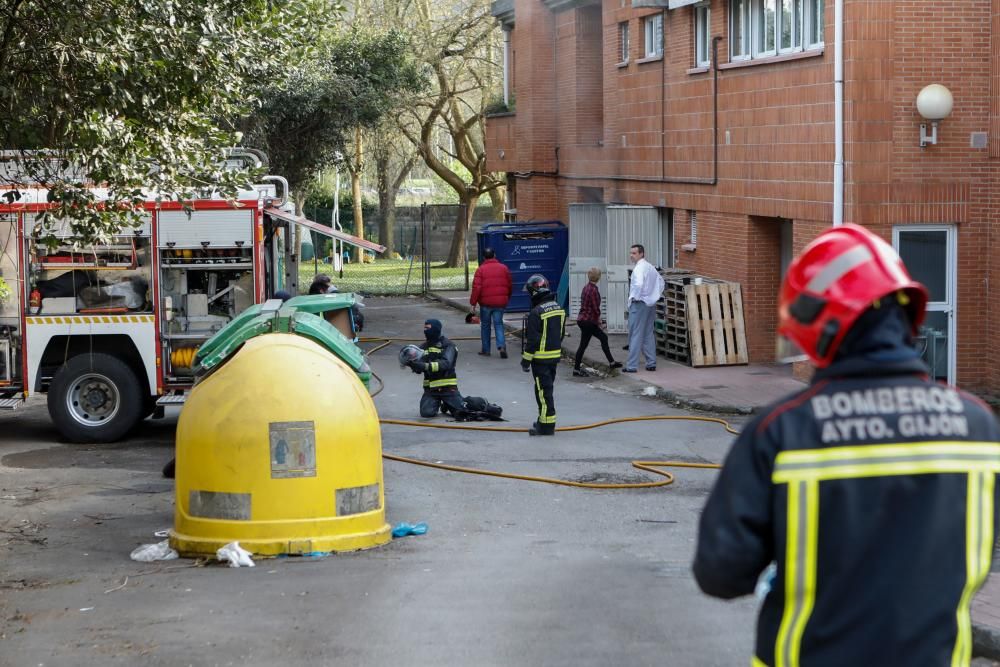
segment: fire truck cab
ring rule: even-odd
[[[0,409],[15,410],[33,393],[47,394],[48,413],[64,438],[74,442],[105,442],[120,439],[144,418],[162,413],[165,405],[181,404],[193,381],[193,360],[198,347],[249,306],[264,301],[279,290],[298,294],[298,259],[294,242],[296,225],[345,243],[381,253],[384,247],[293,215],[285,179],[270,175],[232,202],[220,197],[195,200],[184,207],[175,202],[148,201],[140,228],[122,230],[104,244],[81,247],[70,242],[70,225],[59,221],[43,223],[40,214],[48,207],[46,189],[18,188],[19,200],[0,204],[0,277],[9,287],[5,301],[0,289]],[[40,242],[47,235],[67,242],[51,246]]]

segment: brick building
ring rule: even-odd
[[[782,269],[791,255],[836,219],[867,225],[897,246],[914,275],[931,287],[933,304],[923,345],[937,375],[981,392],[1000,388],[1000,346],[991,343],[991,332],[1000,331],[1000,292],[988,289],[993,269],[1000,269],[1000,255],[990,247],[1000,240],[997,169],[1000,138],[1000,0],[843,0],[841,16],[834,0],[496,0],[492,9],[505,31],[509,111],[487,119],[487,158],[490,169],[509,173],[510,205],[519,220],[560,219],[572,223],[571,204],[600,203],[655,207],[664,223],[664,262],[742,284],[751,361],[773,360],[777,295]],[[917,95],[928,84],[944,84],[954,97],[953,111],[937,127],[937,143],[921,147]],[[843,37],[842,204],[835,205],[835,165],[837,152],[836,37],[839,17]]]

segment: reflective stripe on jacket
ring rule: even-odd
[[[526,360],[538,363],[558,363],[561,356],[561,343],[565,333],[565,324],[566,314],[562,307],[555,301],[554,295],[549,295],[546,299],[534,306],[527,316],[525,328],[525,346],[521,357]]]
[[[773,560],[778,569],[759,614],[754,665],[773,667],[867,665],[969,665],[972,653],[970,601],[989,572],[997,523],[995,478],[1000,469],[1000,428],[987,406],[955,389],[930,382],[921,375],[922,364],[914,360],[846,373],[835,365],[819,373],[810,388],[772,407],[745,427],[730,452],[701,517],[694,573],[703,592],[728,599],[753,593],[759,575]]]
[[[426,362],[423,386],[429,389],[437,389],[447,387],[457,387],[458,383],[455,368],[457,361],[457,348],[447,337],[442,336],[434,343],[426,342],[420,346],[426,351],[422,361]]]

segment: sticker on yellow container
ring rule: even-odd
[[[299,421],[297,422],[273,422],[269,423],[271,470],[271,478],[316,477],[316,450],[314,421]]]

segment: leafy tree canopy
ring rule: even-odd
[[[281,80],[290,62],[299,62],[339,13],[333,0],[88,0],[82,3],[59,0],[4,0],[0,15],[0,133],[7,154],[0,175],[11,198],[17,197],[17,186],[37,182],[49,188],[54,217],[68,219],[81,242],[101,241],[138,218],[144,188],[153,188],[162,199],[188,200],[207,187],[234,197],[239,185],[249,182],[249,172],[223,169],[223,148],[241,142],[234,121],[248,113],[267,89],[261,82]],[[90,189],[94,184],[109,188],[106,203],[102,206]]]
[[[427,79],[410,57],[411,50],[407,38],[397,30],[379,31],[366,26],[356,26],[329,34],[305,62],[289,71],[282,83],[268,92],[259,108],[243,125],[249,144],[265,149],[272,159],[273,171],[287,177],[294,191],[303,189],[318,171],[338,161],[354,128],[373,128],[388,114],[394,114],[409,96],[422,90]]]

